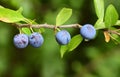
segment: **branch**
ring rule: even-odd
[[[34,25],[28,24],[12,24],[15,26],[20,28],[25,27],[31,28],[29,27],[34,28],[48,28],[52,29],[59,28],[78,28],[82,27],[82,25],[76,24],[64,25],[58,26],[46,24],[38,24]]]
[[[108,30],[109,34],[110,33],[116,34],[120,36],[120,33],[116,31],[112,30],[114,31],[110,30]]]

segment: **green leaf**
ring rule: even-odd
[[[113,34],[111,34],[111,37],[116,44],[120,44],[120,39],[119,35]]]
[[[6,8],[5,8],[1,6],[0,7],[0,21],[2,21],[8,23],[14,23],[22,21],[25,22],[29,22],[29,20],[24,17],[21,13],[22,12],[22,8],[20,8],[20,9],[16,11]]]
[[[94,4],[96,13],[98,17],[98,18],[103,19],[104,17],[104,0],[94,0]]]
[[[30,35],[31,34],[31,30],[28,28],[22,28],[22,32],[24,32],[26,34]]]
[[[67,50],[67,48],[68,50],[67,45],[62,45],[60,49],[61,58],[63,58],[63,56]]]
[[[4,7],[0,5],[0,8],[4,8]]]
[[[83,39],[81,35],[79,34],[73,37],[68,45],[68,51],[72,51],[81,43]]]
[[[21,6],[17,11],[18,13],[22,13],[23,12],[23,8]]]
[[[61,58],[63,58],[63,56],[65,53],[65,52],[69,51],[73,51],[82,41],[83,39],[81,35],[79,34],[73,37],[68,45],[62,45],[60,49]]]
[[[108,6],[105,14],[105,25],[107,28],[111,28],[109,27],[112,26],[117,22],[118,18],[119,17],[117,12],[114,6],[112,4]]]
[[[102,29],[106,28],[105,23],[104,24],[103,19],[98,19],[95,24],[95,26],[94,26],[96,30],[101,29]]]
[[[117,20],[116,24],[114,24],[120,26],[120,20]]]
[[[56,25],[59,26],[63,24],[71,17],[72,13],[72,9],[68,8],[63,8],[59,13],[57,16],[56,21]]]

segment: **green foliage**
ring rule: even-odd
[[[17,11],[17,12],[22,13],[23,12],[23,8],[21,6]]]
[[[62,45],[60,49],[61,58],[63,58],[64,55],[68,48],[67,49],[67,45]]]
[[[20,24],[21,21],[29,24],[35,24],[37,23],[33,20],[28,19],[23,16],[22,14],[23,8],[21,7],[16,11],[6,8],[5,8],[1,6],[0,7],[0,21],[2,21],[8,23],[18,23],[19,22]],[[31,34],[31,30],[28,28],[22,28],[22,32],[26,34]],[[37,30],[39,29],[34,30],[36,31],[36,30],[42,32],[45,30],[42,28],[41,29]],[[41,30],[42,31],[40,31],[40,30]]]
[[[114,6],[113,5],[109,5],[107,8],[105,15],[105,18],[104,15],[104,1],[102,0],[94,0],[95,9],[98,19],[96,23],[95,22],[95,27],[97,31],[99,29],[110,28],[110,26],[117,25],[119,25],[118,17],[119,17],[117,12]],[[16,11],[2,7],[1,5],[0,8],[0,20],[7,23],[16,23],[21,21],[31,24],[38,24],[33,20],[31,20],[26,18],[21,14],[23,10],[24,9],[20,8]],[[77,35],[73,37],[68,45],[63,46],[62,45],[60,50],[61,54],[61,57],[63,57],[64,53],[67,51],[72,51],[81,43],[83,39],[80,35]],[[63,8],[58,14],[56,18],[56,26],[59,26],[63,24],[71,17],[72,13],[72,9],[68,8]],[[40,34],[43,30],[42,28],[40,29],[39,29],[23,28],[21,29],[23,33],[28,34],[28,35],[31,34],[31,30],[34,30],[38,32],[39,30]],[[102,20],[105,19],[105,22]]]
[[[115,44],[119,44],[120,43],[120,39],[119,35],[113,34],[111,34],[111,37],[115,43]]]
[[[117,23],[118,17],[119,17],[117,12],[114,6],[112,4],[108,6],[106,10],[105,17],[105,24],[107,28],[111,28],[109,27],[115,25],[116,21]]]
[[[95,26],[96,29],[104,29],[104,28],[110,28],[110,26],[112,26],[116,24],[118,25],[119,22],[116,21],[118,20],[118,17],[119,17],[117,12],[114,6],[111,4],[107,7],[107,9],[106,9],[105,17],[104,17],[104,0],[94,0],[95,10],[98,18],[98,20],[96,21]],[[103,20],[105,20],[104,22]],[[117,22],[117,23],[116,23]]]
[[[94,0],[95,11],[98,18],[98,19],[95,24],[95,28],[98,29],[104,29],[105,27],[104,20],[103,22],[104,18],[104,0]]]
[[[74,76],[83,77],[119,77],[120,75],[119,73],[120,69],[120,59],[119,61],[120,55],[120,46],[115,44],[120,44],[120,30],[118,30],[120,27],[120,20],[118,20],[118,18],[120,14],[120,10],[119,3],[120,5],[120,0],[78,0],[26,0],[0,0],[0,4],[5,6],[6,7],[17,9],[17,8],[22,6],[24,10],[22,13],[22,8],[18,9],[17,11],[5,8],[1,6],[0,7],[0,21],[4,21],[0,23],[0,36],[1,34],[0,41],[0,77],[8,77],[6,76],[14,77],[18,77],[20,76],[25,77],[29,76],[34,77],[34,76],[39,77],[76,77]],[[77,32],[72,29],[70,29],[71,34],[72,33],[73,37],[71,41],[68,45],[62,45],[59,53],[59,47],[56,42],[54,38],[54,30],[45,29],[45,31],[43,28],[37,29],[32,29],[37,32],[43,32],[44,30],[43,36],[44,34],[45,41],[44,45],[40,48],[36,48],[28,47],[22,50],[15,48],[11,42],[12,38],[11,36],[13,36],[17,30],[10,26],[12,24],[5,24],[8,23],[15,23],[20,24],[27,23],[32,25],[33,24],[44,23],[55,24],[54,18],[59,9],[63,7],[69,7],[71,8],[66,8],[64,9],[68,9],[72,8],[74,10],[74,14],[72,18],[70,19],[72,12],[68,11],[64,12],[60,14],[61,10],[58,15],[56,19],[56,26],[59,26],[65,23],[68,19],[71,20],[66,24],[81,23],[85,23],[86,21],[90,23],[95,23],[94,26],[96,29],[98,33],[97,38],[93,40],[86,42],[85,43],[80,35],[78,35],[74,36],[73,34],[77,34]],[[111,39],[112,40],[108,43],[107,44],[104,40],[103,31],[108,29],[114,32],[110,34],[108,30],[108,32]],[[31,34],[31,30],[28,28],[22,28],[22,31],[27,34]],[[65,55],[69,55],[70,56],[66,56],[64,60],[59,57],[59,56],[63,57],[66,52],[72,52],[70,51],[75,51],[75,52]],[[95,17],[94,10],[90,9],[93,8],[93,1],[94,1],[95,11],[98,19],[95,19]],[[38,23],[35,22],[35,23],[25,17],[32,17],[31,19],[35,18]],[[53,4],[54,3],[55,4],[49,7],[49,5]],[[105,3],[105,9],[104,6],[104,1]],[[78,47],[78,44],[80,48],[75,48]],[[114,5],[109,5],[109,4],[113,4]],[[87,10],[90,10],[88,13]],[[91,18],[88,17],[91,16]],[[105,15],[104,13],[105,10]],[[103,30],[98,30],[101,29]],[[47,69],[49,68],[50,70]],[[16,2],[17,1],[17,5]]]
[[[79,35],[77,35],[73,37],[68,45],[68,51],[73,51],[77,46],[78,48],[78,46],[82,41],[83,40],[82,36],[78,34]]]
[[[29,35],[30,33],[31,35],[31,30],[28,28],[22,28],[22,32]]]
[[[97,29],[95,30],[102,29],[106,28],[105,23],[104,24],[103,19],[98,19],[96,22],[94,27]]]
[[[95,10],[97,15],[99,19],[103,19],[104,17],[104,0],[94,0]]]
[[[9,9],[5,8],[1,6],[0,9],[0,21],[2,21],[8,23],[14,23],[22,21],[25,22],[29,22],[29,20],[24,17],[21,13],[22,12],[22,8],[21,8],[16,11]]]
[[[59,26],[63,24],[71,17],[72,13],[72,9],[68,8],[63,8],[59,13],[57,16],[56,21],[56,25]]]
[[[114,25],[120,26],[120,20],[117,20],[116,24]]]

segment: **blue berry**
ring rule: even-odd
[[[71,37],[68,31],[64,30],[60,30],[62,31],[57,32],[56,37],[57,42],[62,45],[65,45],[69,43],[71,39]]]
[[[23,48],[27,47],[29,40],[28,41],[28,36],[25,34],[18,34],[16,35],[15,35],[13,40],[14,44],[17,48]]]
[[[90,24],[86,24],[82,26],[80,30],[80,35],[81,33],[82,37],[89,40],[94,39],[95,35],[96,35],[96,31],[94,27]]]
[[[36,32],[32,33],[29,37],[29,42],[31,46],[36,47],[36,48],[41,46],[42,45],[44,41],[43,37],[40,33]]]

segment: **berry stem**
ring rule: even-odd
[[[21,28],[17,28],[19,29],[19,33],[22,34],[22,32]]]
[[[61,29],[57,28],[56,27],[57,31],[61,31],[59,30]]]
[[[30,27],[30,31],[31,29],[32,33],[34,32],[31,26]]]

